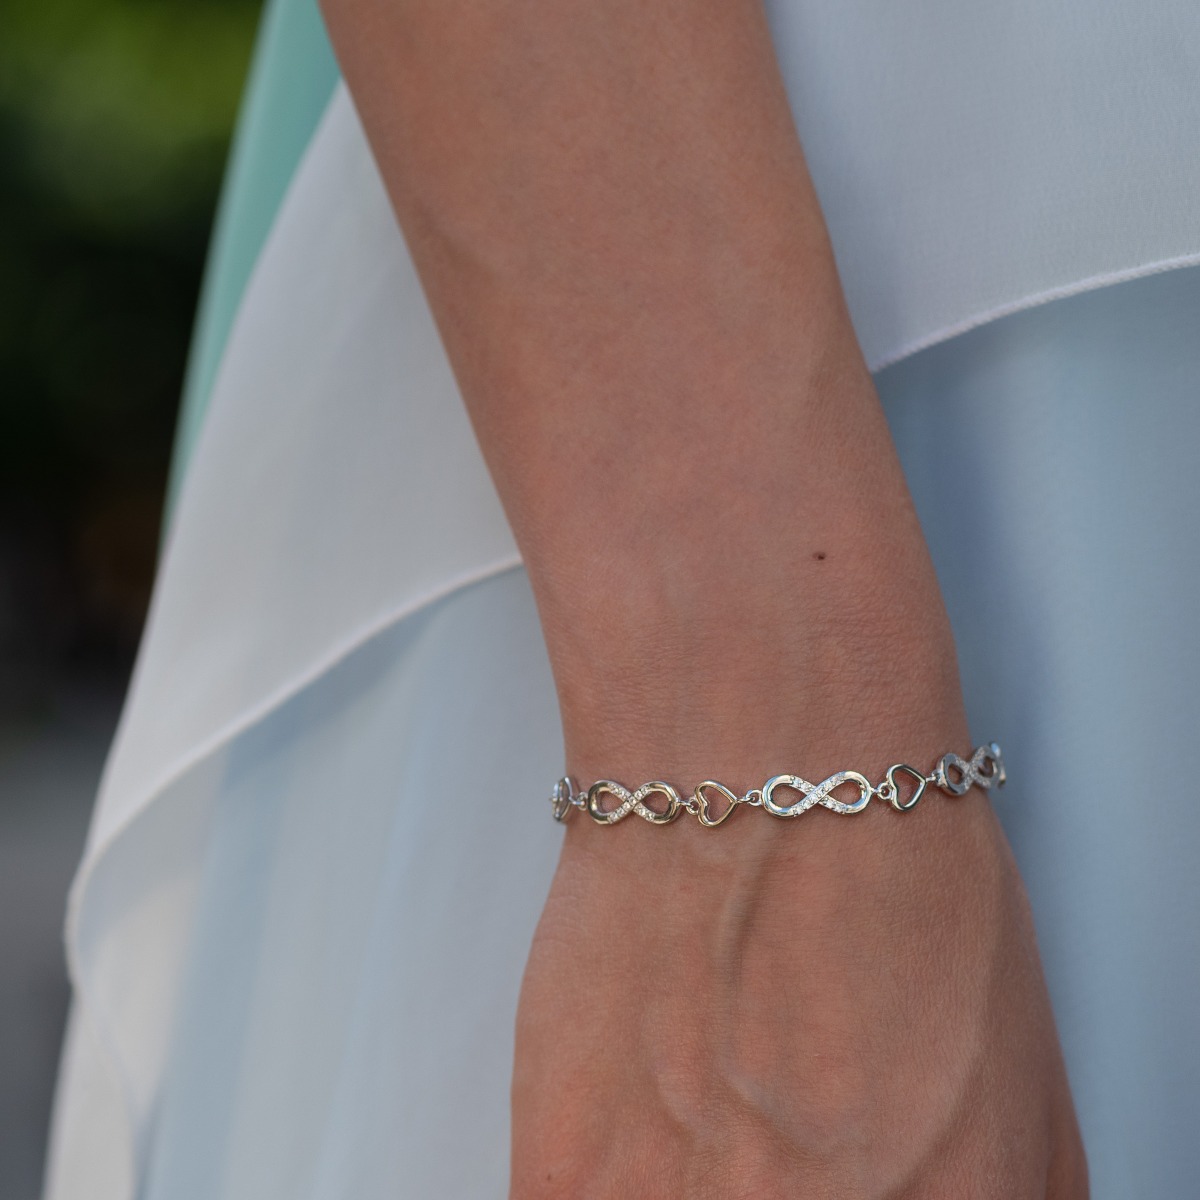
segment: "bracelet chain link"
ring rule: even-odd
[[[550,797],[554,819],[564,822],[575,809],[585,810],[598,824],[613,825],[633,813],[656,826],[671,823],[685,811],[696,817],[701,825],[711,828],[721,825],[739,806],[762,808],[778,818],[793,818],[819,805],[843,815],[861,812],[876,798],[900,812],[911,811],[931,784],[954,798],[963,795],[974,785],[986,790],[1005,784],[1007,776],[999,744],[993,742],[977,747],[968,760],[951,751],[942,756],[928,775],[904,762],[891,765],[880,782],[873,785],[865,775],[852,770],[839,771],[815,785],[791,773],[774,776],[761,786],[739,795],[715,780],[703,780],[686,798],[670,783],[651,780],[632,792],[614,780],[602,779],[581,791],[570,776],[559,778]],[[857,788],[857,796],[849,801],[839,800],[832,793],[843,786]],[[780,788],[799,793],[799,799],[786,803],[786,796],[775,799]],[[912,782],[912,793],[903,798],[900,783],[903,776]],[[644,802],[653,795],[662,799],[664,806],[655,809]],[[718,796],[725,801],[724,809],[717,812]]]

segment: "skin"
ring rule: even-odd
[[[911,498],[849,319],[760,4],[736,0],[324,0],[326,21],[532,581],[562,709],[567,767],[577,779],[670,780],[685,788],[714,777],[740,792],[785,769],[815,780],[848,765],[876,778],[895,760],[927,768],[944,749],[970,750],[952,634]],[[520,998],[513,1082],[512,1200],[546,1197],[1045,1197],[1086,1198],[1086,1169],[1024,891],[986,797],[976,788],[957,801],[934,793],[903,817],[880,805],[852,818],[818,809],[791,823],[749,810],[708,831],[689,819],[658,829],[634,817],[604,830],[575,815],[534,941]]]

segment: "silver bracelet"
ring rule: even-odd
[[[657,826],[672,822],[685,810],[709,828],[722,824],[736,808],[743,806],[761,808],[779,818],[794,818],[818,805],[844,815],[862,812],[875,797],[900,812],[912,810],[930,784],[953,796],[963,796],[974,784],[985,790],[1005,784],[1006,773],[999,744],[992,742],[978,747],[967,761],[951,751],[942,756],[928,775],[903,762],[888,767],[883,781],[874,785],[861,773],[851,770],[839,771],[815,785],[798,776],[789,774],[774,775],[763,786],[738,795],[714,779],[701,782],[685,799],[673,785],[662,781],[646,782],[632,792],[614,780],[602,779],[581,791],[569,775],[559,779],[550,798],[555,820],[565,821],[574,809],[585,809],[598,824],[613,825],[632,813]],[[857,787],[857,799],[847,802],[835,798],[831,793],[845,784]],[[780,788],[800,793],[800,798],[789,804],[778,802],[775,795]],[[902,799],[899,779],[906,775],[914,785],[911,794]],[[652,794],[662,797],[666,804],[660,811],[644,803]],[[714,816],[712,804],[717,795],[726,802],[725,810]],[[612,807],[606,807],[608,796],[616,800]]]

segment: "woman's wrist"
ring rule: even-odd
[[[840,546],[802,556],[769,583],[752,567],[700,586],[691,594],[657,595],[652,568],[646,571],[647,585],[615,600],[611,592],[562,624],[542,616],[554,668],[565,734],[566,766],[580,778],[613,777],[633,783],[664,777],[692,787],[703,778],[721,778],[733,786],[756,786],[774,772],[858,766],[844,757],[875,756],[881,765],[959,746],[965,728],[953,635],[923,542],[892,535],[877,522],[870,535],[879,544],[874,558],[847,566],[836,561]],[[904,554],[924,562],[897,565]]]
[[[747,414],[731,438],[717,439],[704,430],[705,414],[682,417],[677,445],[650,480],[639,474],[637,503],[618,492],[607,507],[604,463],[577,462],[564,511],[589,513],[589,538],[570,539],[559,526],[523,547],[558,690],[570,770],[661,776],[666,770],[700,770],[701,778],[761,764],[805,745],[837,752],[837,730],[870,724],[910,736],[914,726],[944,739],[959,688],[953,640],[934,569],[874,386],[851,339],[839,337],[831,323],[825,353],[799,366],[792,401],[763,401],[771,386],[753,363],[742,371],[744,394],[728,398],[729,408]],[[918,747],[899,746],[879,752],[915,753]]]
[[[663,661],[623,681],[580,691],[580,698],[563,708],[566,770],[585,786],[600,778],[612,778],[631,787],[660,778],[687,792],[704,779],[717,779],[738,793],[761,786],[770,775],[791,772],[815,780],[846,768],[876,777],[895,761],[930,764],[948,750],[969,753],[971,736],[964,716],[952,644],[916,644],[878,631],[839,643],[826,634],[820,650],[747,656],[732,639],[705,660]]]

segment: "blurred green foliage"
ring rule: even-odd
[[[6,0],[0,22],[0,316],[0,674],[21,665],[38,671],[81,655],[127,654],[137,635],[153,569],[162,492],[203,261],[228,144],[249,60],[260,5],[251,0]]]
[[[8,2],[0,58],[0,104],[16,121],[17,145],[30,176],[44,192],[103,230],[128,234],[146,223],[160,224],[180,209],[206,203],[219,170],[245,72],[258,6],[239,0],[20,0]]]

